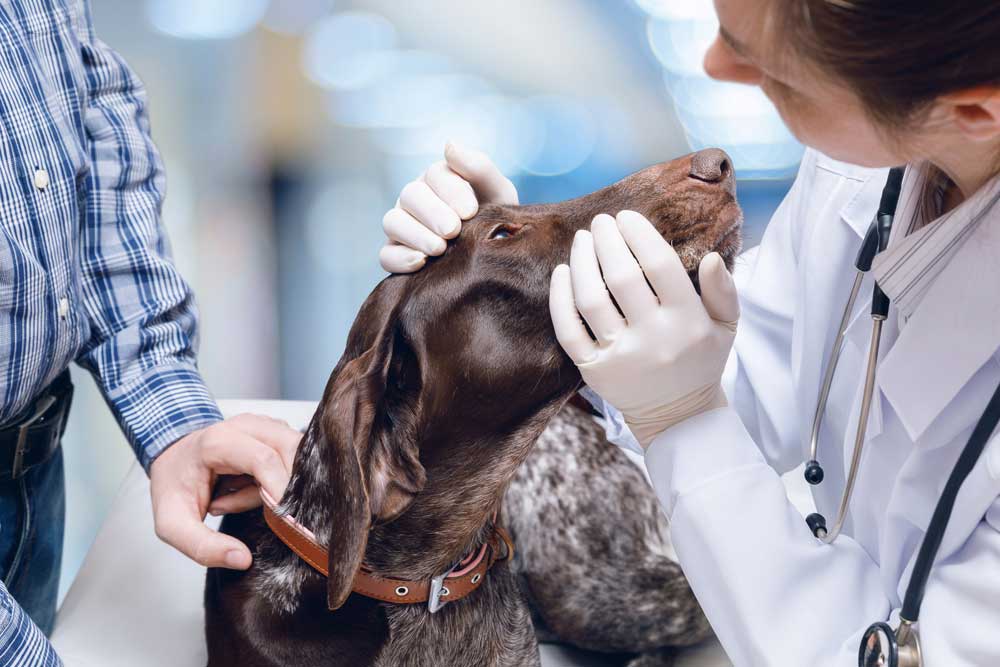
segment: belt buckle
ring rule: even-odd
[[[444,585],[445,578],[453,572],[457,566],[457,562],[445,571],[431,579],[427,605],[428,610],[431,614],[435,613],[445,605],[448,601],[441,601],[441,597],[449,596],[450,592]]]
[[[51,395],[47,395],[39,400],[32,416],[19,426],[17,442],[15,448],[11,472],[12,479],[18,479],[23,472],[22,468],[24,455],[27,449],[27,443],[28,429],[44,415],[56,402],[56,397]]]

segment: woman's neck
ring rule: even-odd
[[[944,212],[952,210],[973,195],[1000,171],[1000,144],[989,142],[956,141],[947,150],[936,156],[929,156],[929,161],[947,176],[952,184],[945,192]]]

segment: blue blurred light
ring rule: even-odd
[[[711,18],[715,16],[712,0],[634,0],[637,6],[651,15],[659,18],[670,19],[700,19]]]
[[[801,158],[803,148],[789,132],[772,104],[758,87],[714,81],[705,74],[702,63],[704,55],[718,32],[718,23],[709,0],[636,0],[637,4],[654,15],[647,21],[647,37],[652,51],[664,69],[664,81],[671,94],[678,118],[693,150],[716,145],[723,148],[732,156],[739,178],[786,178],[793,175]]]
[[[525,100],[524,111],[516,122],[521,126],[514,128],[530,147],[527,153],[520,158],[520,166],[528,173],[541,176],[553,176],[570,172],[579,167],[593,152],[597,137],[596,122],[589,110],[581,103],[571,98],[560,96],[538,96]]]
[[[705,51],[714,39],[717,31],[717,23],[713,20],[671,21],[657,20],[648,20],[647,25],[647,36],[651,49],[663,68],[673,73],[705,76],[703,65]]]
[[[213,0],[209,3],[202,0],[147,0],[147,16],[155,29],[171,36],[188,39],[218,39],[235,37],[249,31],[260,21],[268,7],[268,0]]]
[[[301,33],[318,20],[332,11],[334,6],[334,0],[273,0],[262,20],[262,24],[267,28],[276,32],[293,35]]]
[[[442,149],[449,140],[488,153],[503,173],[514,175],[521,170],[520,164],[532,157],[540,135],[538,125],[525,117],[529,114],[521,105],[502,95],[493,92],[459,97],[452,109],[444,109],[435,123],[425,127],[395,127],[378,129],[373,135],[374,142],[382,151],[393,156],[420,157],[427,163],[441,159]]]
[[[320,193],[312,203],[307,214],[304,232],[305,243],[313,263],[329,272],[349,274],[377,269],[377,251],[384,237],[380,223],[383,215],[391,203],[374,180],[345,176],[334,179],[331,186]]]
[[[392,53],[396,42],[396,30],[388,20],[376,14],[364,12],[341,12],[322,19],[306,36],[303,53],[303,64],[310,79],[322,86],[339,90],[353,90],[365,87],[386,76],[395,64],[396,60]]]
[[[345,126],[362,128],[425,127],[439,121],[460,103],[463,98],[494,92],[492,86],[480,77],[456,74],[432,74],[387,78],[382,80],[379,85],[357,90],[347,90],[329,97],[327,108],[334,121]]]

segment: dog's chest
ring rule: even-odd
[[[386,610],[389,626],[389,639],[375,662],[376,667],[429,667],[443,665],[472,665],[487,667],[529,667],[539,665],[538,647],[529,611],[513,576],[504,564],[490,573],[488,581],[472,596],[452,605],[447,605],[435,614],[430,614],[421,606],[388,606]]]

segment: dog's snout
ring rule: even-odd
[[[689,176],[695,179],[709,183],[720,183],[732,178],[733,170],[732,161],[722,149],[712,148],[700,151],[692,155]]]

